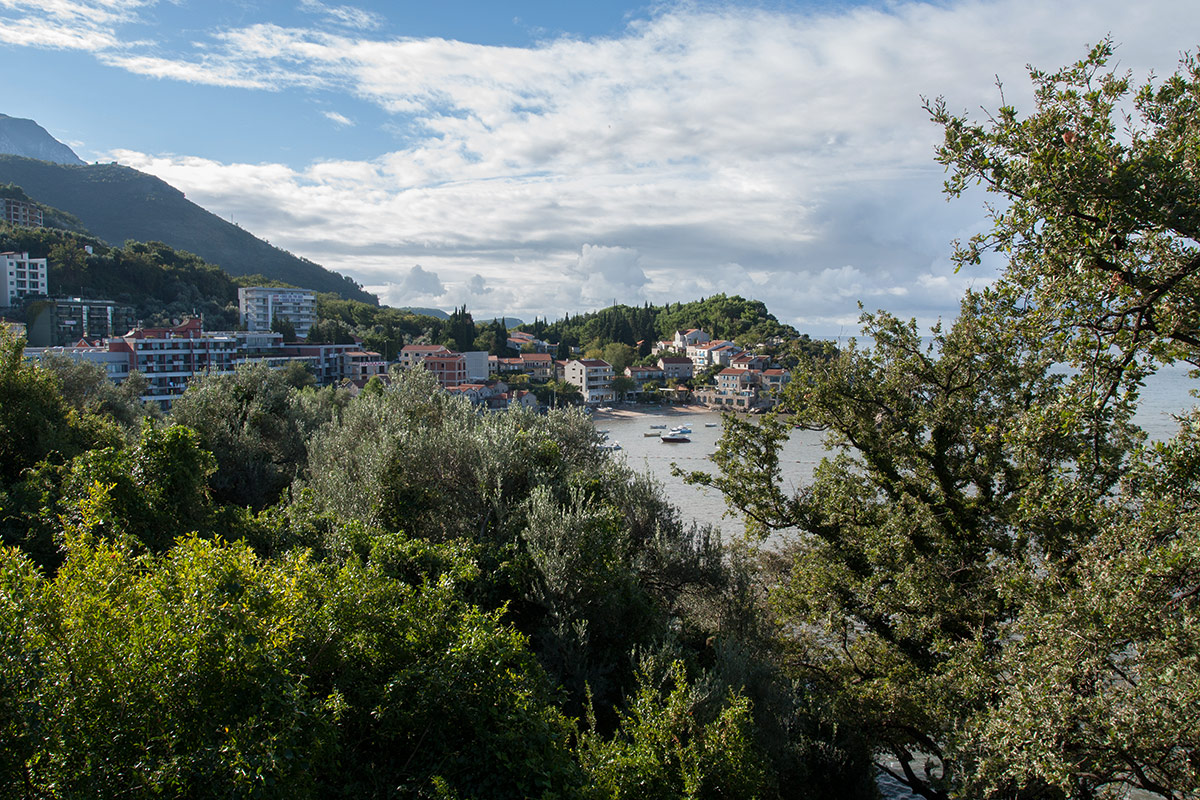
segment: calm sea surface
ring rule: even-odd
[[[689,518],[719,525],[726,534],[739,534],[744,530],[740,520],[728,516],[725,502],[718,492],[686,484],[671,474],[672,463],[685,471],[714,470],[709,456],[714,453],[721,433],[721,415],[717,412],[690,414],[651,411],[628,418],[614,418],[599,414],[594,423],[597,429],[608,431],[609,442],[620,442],[623,449],[615,454],[636,470],[649,473],[663,484],[666,494]],[[1177,365],[1161,370],[1146,383],[1136,420],[1154,440],[1169,438],[1177,428],[1173,416],[1191,409],[1195,402],[1188,390],[1200,384],[1188,378],[1189,367]],[[785,483],[792,489],[810,479],[815,467],[826,454],[822,441],[823,433],[795,430],[781,452],[781,466]],[[672,426],[687,423],[692,429],[689,444],[668,444],[642,434],[662,432],[651,428],[654,424]]]

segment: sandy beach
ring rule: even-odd
[[[635,404],[631,403],[613,406],[611,410],[602,411],[597,409],[593,413],[593,419],[624,419],[642,416],[685,416],[697,414],[716,413],[720,410],[697,404],[679,406],[648,404]]]

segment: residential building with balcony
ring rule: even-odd
[[[48,293],[48,264],[46,258],[30,258],[28,252],[2,252],[0,258],[0,306],[10,307],[28,297],[45,297]]]
[[[185,390],[188,381],[194,376],[205,373],[224,374],[231,372],[238,354],[237,340],[233,335],[226,333],[205,333],[200,319],[194,318],[172,328],[137,328],[122,336],[108,339],[109,351],[125,354],[130,372],[137,370],[145,376],[149,383],[148,392],[142,396],[142,400],[157,402],[165,408]]]
[[[404,345],[399,353],[398,364],[405,369],[410,369],[419,365],[427,357],[433,355],[446,355],[451,353],[450,349],[442,345]]]
[[[11,224],[29,227],[43,227],[43,213],[37,205],[28,201],[10,198],[1,198],[0,203],[0,220]]]
[[[732,359],[743,351],[732,342],[725,340],[717,340],[701,344],[688,346],[686,353],[693,363],[695,369],[699,371],[714,366],[727,366],[731,363]]]
[[[615,401],[616,397],[612,385],[614,375],[612,366],[608,362],[597,359],[576,359],[567,362],[564,373],[564,380],[579,388],[586,404],[597,404]]]
[[[343,378],[358,383],[363,383],[374,376],[387,374],[387,363],[379,352],[356,349],[341,353],[342,367],[341,371]]]
[[[275,318],[291,323],[298,339],[305,339],[316,318],[316,293],[311,290],[267,287],[240,287],[238,291],[239,321],[247,331],[271,331]]]
[[[691,359],[681,356],[661,356],[658,361],[659,367],[662,371],[664,379],[688,380],[694,376],[695,367]]]
[[[522,371],[528,374],[533,381],[548,381],[554,377],[554,359],[549,353],[521,353],[520,358],[523,367]]]
[[[437,378],[440,385],[444,388],[461,385],[467,382],[467,368],[466,359],[464,354],[449,352],[442,354],[426,356],[421,362],[421,366],[433,373]]]
[[[115,384],[121,383],[128,377],[130,370],[130,363],[127,353],[110,350],[107,345],[81,345],[75,346],[41,347],[27,347],[24,351],[25,358],[43,361],[52,357],[64,357],[76,361],[97,364],[103,368],[109,381]]]
[[[96,341],[122,335],[135,327],[134,307],[117,304],[109,300],[70,297],[52,299],[31,303],[26,311],[29,325],[29,346],[62,346],[71,345],[82,340]]]
[[[624,372],[625,375],[633,380],[639,386],[643,383],[656,380],[660,381],[664,379],[664,372],[661,367],[653,366],[627,366]]]

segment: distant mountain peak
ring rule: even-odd
[[[9,154],[66,165],[80,165],[85,164],[68,146],[57,140],[33,120],[14,117],[0,113],[0,154]]]

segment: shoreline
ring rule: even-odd
[[[591,416],[595,419],[628,419],[647,416],[663,417],[670,416],[690,416],[700,414],[721,413],[719,409],[713,409],[706,406],[691,404],[683,406],[653,405],[647,404],[626,404],[619,406],[615,406],[609,411],[594,410]]]

